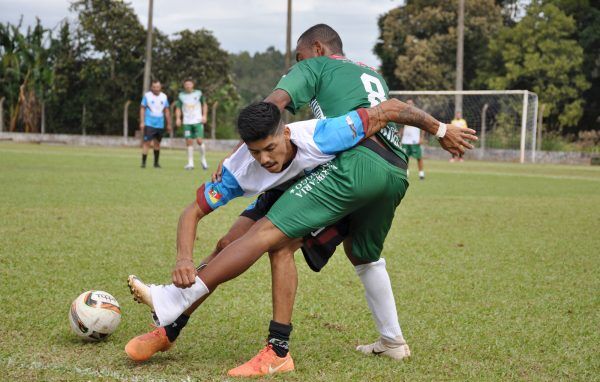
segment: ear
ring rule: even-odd
[[[322,42],[316,41],[313,44],[313,49],[317,57],[318,56],[325,56],[326,54],[326,50],[323,44],[320,43]]]
[[[291,132],[290,128],[286,125],[285,127],[284,125],[284,132],[283,130],[284,139],[287,141],[291,140]]]

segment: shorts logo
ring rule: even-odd
[[[356,138],[357,136],[357,132],[355,127],[353,121],[350,116],[346,116],[346,121],[352,132],[353,136],[353,138]]]
[[[218,203],[221,200],[222,196],[223,195],[213,188],[211,188],[208,192],[209,198],[211,203],[214,204]]]
[[[331,172],[338,169],[332,162],[328,162],[321,165],[314,170],[311,174],[299,181],[288,190],[293,195],[301,198],[305,195],[309,194],[315,186],[325,180]]]

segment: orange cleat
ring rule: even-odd
[[[228,371],[228,376],[239,377],[251,377],[268,375],[278,373],[289,372],[294,370],[294,362],[289,352],[285,357],[278,357],[272,348],[272,345],[268,345],[257,354],[257,355],[247,362],[235,368]]]
[[[156,353],[160,351],[164,352],[168,350],[172,347],[173,343],[170,342],[163,327],[160,327],[148,333],[136,337],[130,340],[125,347],[125,351],[129,358],[134,361],[140,362],[148,360]]]

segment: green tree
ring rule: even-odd
[[[582,72],[583,50],[571,36],[575,30],[575,23],[572,17],[568,16],[553,4],[534,1],[529,5],[525,17],[512,27],[504,27],[490,43],[489,67],[482,71],[481,78],[485,78],[489,87],[497,89],[528,89],[537,93],[541,102],[546,104],[546,120],[551,129],[557,130],[576,125],[583,114],[583,100],[580,94],[590,86]]]
[[[95,121],[91,127],[94,134],[113,134],[121,131],[123,104],[128,100],[138,100],[141,96],[145,42],[145,31],[130,4],[115,0],[80,0],[72,3],[71,10],[77,13],[78,23],[76,34],[81,47],[83,64],[79,74],[80,93],[86,107],[86,121]]]
[[[233,77],[244,103],[248,104],[252,102],[260,101],[271,93],[274,87],[284,73],[285,63],[285,55],[281,52],[273,47],[268,47],[265,52],[257,52],[252,55],[246,51],[236,54],[231,54],[230,58],[232,65]]]
[[[551,0],[550,2],[558,7],[568,15],[574,18],[576,26],[573,36],[578,42],[583,49],[583,72],[591,86],[583,94],[584,101],[583,110],[583,115],[579,123],[577,130],[588,130],[593,129],[600,130],[600,3],[597,1],[581,0]],[[575,132],[572,128],[569,132]]]
[[[380,37],[373,51],[380,57],[382,63],[381,70],[390,88],[418,90],[425,89],[452,89],[455,81],[457,5],[456,1],[407,0],[406,4],[394,9],[379,18]],[[467,89],[482,86],[477,80],[476,71],[481,59],[485,57],[489,36],[495,34],[502,24],[501,7],[493,0],[465,0],[465,36],[464,87]]]
[[[48,47],[52,32],[42,27],[41,22],[37,18],[35,26],[27,28],[26,34],[21,32],[21,23],[14,25],[8,23],[0,25],[0,91],[7,99],[11,131],[16,131],[21,125],[25,132],[35,132],[39,131],[41,113],[41,106],[53,81],[52,64],[52,51]]]

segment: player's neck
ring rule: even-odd
[[[285,162],[283,166],[282,165],[282,170],[285,170],[291,163],[295,157],[297,152],[297,145],[293,144],[291,140],[287,140],[289,141],[286,141],[286,151],[289,155],[285,158]]]

